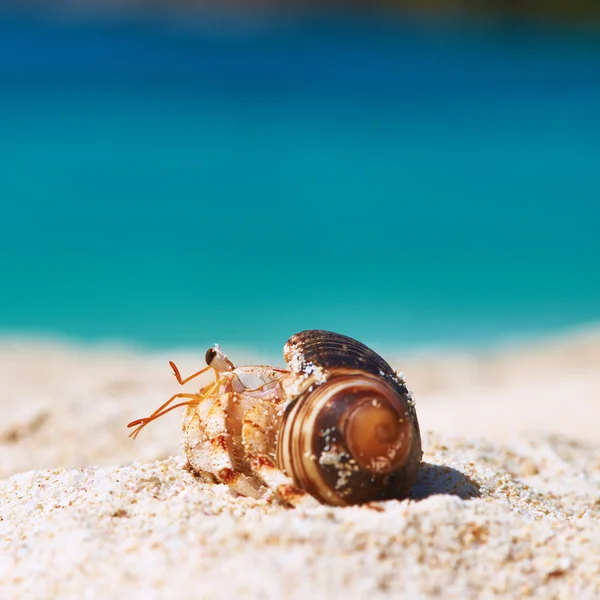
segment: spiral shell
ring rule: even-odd
[[[277,465],[300,486],[323,503],[334,505],[346,505],[407,496],[414,482],[422,456],[420,433],[415,408],[405,384],[383,358],[362,343],[342,335],[320,330],[310,330],[296,334],[289,339],[284,350],[284,356],[292,372],[284,383],[289,402],[281,424],[277,446]]]

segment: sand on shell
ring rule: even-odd
[[[324,506],[293,511],[264,501],[235,497],[226,486],[205,484],[190,473],[179,455],[179,414],[171,414],[144,431],[135,443],[127,438],[126,422],[149,413],[179,389],[165,362],[175,358],[185,374],[197,368],[200,354],[143,355],[121,349],[78,348],[67,345],[13,340],[0,343],[0,547],[0,598],[306,598],[381,598],[479,597],[600,598],[600,442],[596,442],[600,411],[600,332],[590,331],[543,343],[483,354],[434,354],[392,357],[391,363],[406,373],[409,387],[413,390],[424,435],[424,463],[410,499],[342,509]]]

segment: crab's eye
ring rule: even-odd
[[[213,348],[209,348],[211,349],[208,349],[205,356],[205,360],[207,365],[210,366],[212,362],[215,358],[217,355],[217,351]]]

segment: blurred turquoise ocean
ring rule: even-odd
[[[600,37],[597,32],[522,24],[399,22],[369,18],[259,19],[95,19],[5,13],[0,16],[0,327],[1,333],[67,337],[85,341],[126,340],[145,347],[205,346],[216,341],[278,353],[288,335],[305,328],[329,328],[390,348],[434,344],[483,344],[538,335],[600,320]]]

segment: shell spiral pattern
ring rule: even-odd
[[[323,503],[335,505],[346,505],[406,496],[415,481],[422,455],[419,427],[413,402],[403,382],[385,360],[365,345],[349,337],[325,331],[315,330],[295,334],[286,345],[284,355],[292,371],[292,382],[287,394],[291,401],[282,420],[277,447],[277,463],[296,483]]]

